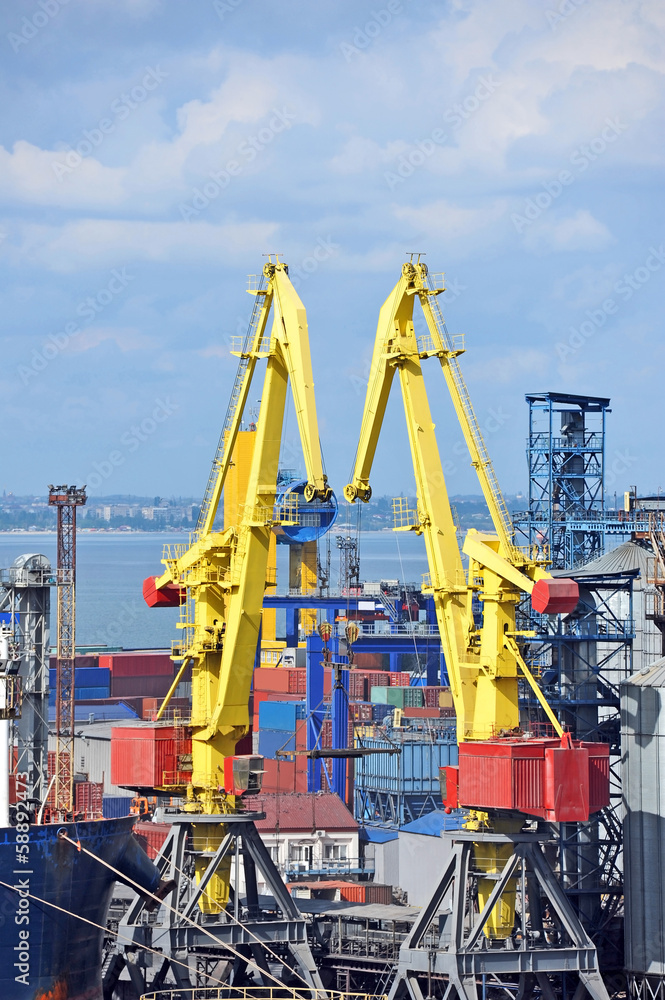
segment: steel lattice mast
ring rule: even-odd
[[[87,498],[85,488],[49,485],[49,505],[57,507],[57,657],[56,680],[56,743],[54,797],[55,811],[60,815],[72,814],[74,810],[73,789],[75,670],[75,591],[76,569],[76,507],[85,504]]]

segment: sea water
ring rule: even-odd
[[[170,648],[172,640],[179,638],[179,609],[148,607],[143,600],[142,585],[145,577],[158,575],[164,570],[161,561],[164,545],[187,542],[187,535],[175,533],[78,532],[77,537],[76,639],[77,646],[101,644],[126,648]],[[428,571],[423,540],[414,533],[361,532],[359,537],[360,579],[368,581],[396,580],[420,586],[422,574]],[[34,532],[0,533],[0,568],[9,568],[18,555],[44,554],[55,568],[56,556],[56,533]],[[278,545],[278,573],[278,592],[285,592],[288,581],[288,546]],[[334,528],[331,539],[331,581],[333,588],[338,587],[340,554],[336,546],[336,533]],[[56,623],[56,587],[51,590],[51,644],[55,645]],[[327,546],[324,540],[320,545],[320,557],[325,563]],[[282,616],[278,614],[278,632]]]

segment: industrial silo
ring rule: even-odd
[[[621,712],[623,765],[625,904],[625,964],[629,979],[629,993],[634,997],[665,997],[665,656],[621,684]]]

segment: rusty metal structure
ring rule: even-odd
[[[57,595],[56,742],[55,768],[53,798],[55,814],[63,820],[73,813],[74,805],[73,770],[74,748],[75,649],[76,522],[76,508],[86,503],[85,487],[49,485],[49,505],[57,508],[57,566],[56,573]]]

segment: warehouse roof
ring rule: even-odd
[[[632,675],[622,682],[622,686],[660,687],[665,687],[665,657],[662,657],[652,663],[650,667],[645,668],[638,673]]]
[[[312,833],[317,830],[356,832],[359,825],[346,806],[335,793],[288,793],[286,794],[263,794],[256,800],[252,800],[252,807],[265,813],[267,818],[256,822],[257,829],[261,832],[274,832],[278,827],[281,832],[303,832]]]
[[[634,572],[638,570],[643,581],[646,581],[649,555],[649,551],[643,546],[628,540],[611,551],[578,569],[565,571],[565,574],[571,576],[576,579],[591,576],[617,574]],[[564,571],[557,571],[556,575],[561,576]]]

